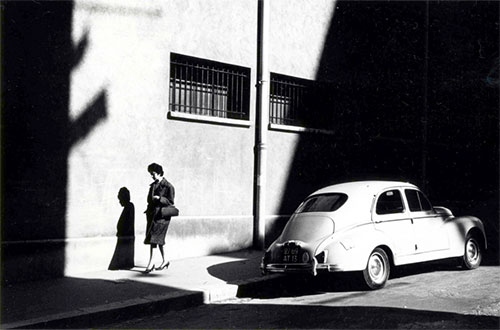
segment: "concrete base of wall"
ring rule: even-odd
[[[2,278],[3,282],[10,283],[73,275],[107,269],[113,256],[117,240],[115,236],[107,237],[83,238],[76,239],[9,242],[2,243],[2,257],[3,261]],[[227,217],[177,217],[172,219],[167,235],[165,247],[166,257],[171,260],[235,251],[252,247],[253,216],[229,216]],[[137,223],[134,248],[134,262],[136,266],[146,266],[149,259],[150,246],[144,244],[145,221],[141,224]]]
[[[41,241],[2,242],[2,283],[11,283],[34,280],[60,277],[64,275],[64,269],[63,265],[66,242],[61,240],[45,240]]]

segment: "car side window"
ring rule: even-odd
[[[405,195],[407,199],[409,206],[410,211],[413,212],[417,212],[422,210],[421,207],[418,195],[417,190],[409,189],[405,189]]]
[[[422,192],[412,189],[405,189],[405,195],[407,199],[409,207],[411,212],[428,211],[432,211],[432,206],[428,199],[426,197]]]
[[[398,213],[404,212],[403,202],[399,190],[391,190],[385,192],[379,196],[376,207],[376,213],[379,215]]]
[[[433,209],[431,204],[427,198],[422,192],[418,191],[418,196],[420,201],[421,207],[423,211],[430,211]]]

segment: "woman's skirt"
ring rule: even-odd
[[[158,245],[164,245],[165,243],[165,238],[170,222],[170,220],[159,219],[152,222],[147,234],[144,242],[145,244]]]

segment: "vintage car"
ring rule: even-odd
[[[390,181],[362,181],[332,185],[314,192],[305,199],[290,218],[280,236],[267,250],[262,258],[261,269],[263,273],[307,273],[315,275],[320,271],[331,272],[359,271],[363,283],[370,289],[379,289],[385,285],[389,277],[391,267],[408,264],[448,258],[459,258],[465,270],[479,267],[487,243],[482,222],[474,216],[463,216],[455,217],[449,209],[432,205],[418,187],[410,183]]]

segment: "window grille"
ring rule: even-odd
[[[218,62],[177,54],[171,54],[170,83],[170,98],[169,105],[171,111],[214,117],[249,120],[250,69]]]
[[[276,124],[307,127],[311,128],[330,129],[339,118],[335,119],[338,114],[333,113],[334,105],[334,94],[335,90],[330,83],[309,80],[273,73],[271,73],[270,96],[270,122]]]
[[[270,122],[274,124],[304,126],[304,121],[307,110],[307,100],[314,82],[303,79],[272,73],[271,73],[270,96]]]

